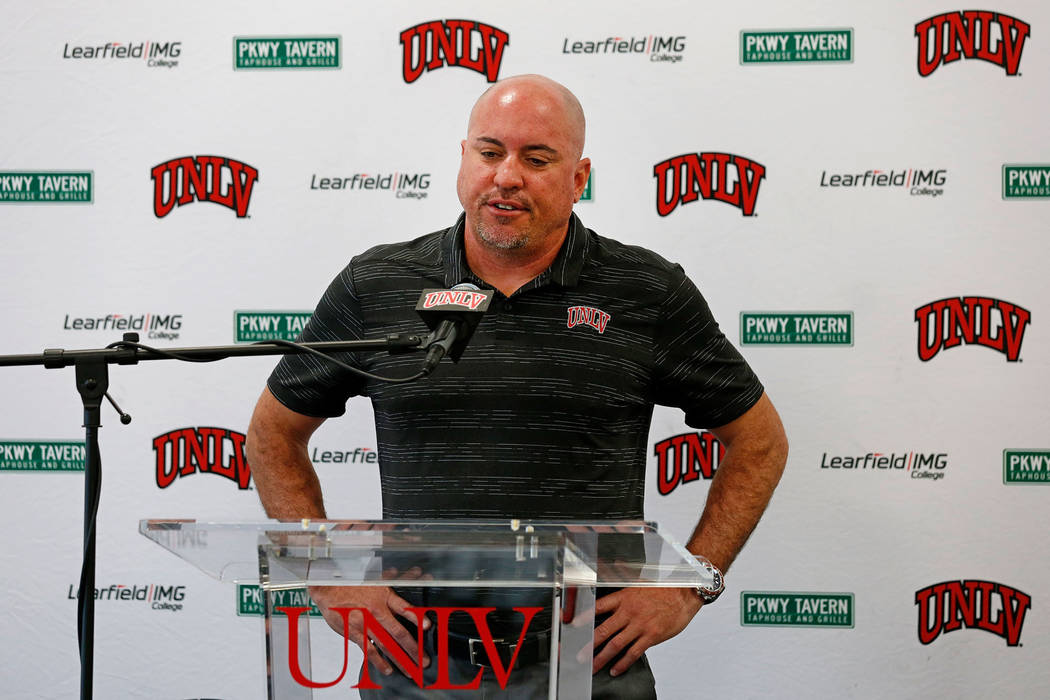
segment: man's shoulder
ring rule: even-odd
[[[450,229],[446,228],[419,236],[413,239],[376,245],[353,257],[352,264],[357,265],[366,265],[393,261],[406,262],[412,261],[424,264],[441,264],[441,243]]]
[[[626,243],[597,233],[587,228],[591,241],[591,251],[588,256],[590,264],[596,269],[632,271],[668,281],[680,281],[684,274],[683,268],[679,264],[668,260],[658,253],[648,248],[638,245]]]

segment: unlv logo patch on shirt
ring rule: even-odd
[[[573,307],[568,307],[567,327],[572,328],[581,324],[586,324],[596,329],[599,333],[603,333],[611,317],[611,315],[597,308],[581,306],[575,306]]]

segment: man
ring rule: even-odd
[[[726,571],[759,520],[783,471],[788,446],[779,417],[754,374],[718,329],[703,298],[679,267],[644,249],[620,244],[584,228],[572,211],[587,182],[591,162],[583,156],[585,124],[582,108],[569,90],[542,76],[519,76],[498,82],[479,98],[470,115],[456,188],[464,213],[453,227],[403,244],[380,246],[354,259],[331,284],[302,336],[307,341],[349,339],[424,330],[413,311],[420,289],[469,281],[497,292],[459,364],[444,363],[427,379],[402,385],[363,380],[308,356],[285,357],[275,370],[255,410],[247,438],[248,456],[262,503],[271,518],[326,518],[321,489],[307,453],[308,438],[327,417],[341,415],[350,395],[369,395],[375,411],[385,518],[449,518],[641,519],[649,422],[654,403],[683,407],[688,425],[710,429],[727,449],[687,548]],[[594,697],[655,697],[644,650],[681,632],[705,602],[692,589],[622,589],[601,597],[596,604]],[[418,651],[413,633],[402,626],[409,602],[391,588],[312,589],[331,626],[343,627],[332,605],[367,607],[413,659]],[[407,376],[420,366],[419,356],[355,353],[347,361],[380,376]],[[369,662],[392,682],[400,675],[373,644]],[[361,643],[361,620],[351,618],[350,638]]]

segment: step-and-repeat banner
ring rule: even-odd
[[[757,370],[785,422],[792,448],[784,478],[761,524],[728,576],[728,592],[678,636],[650,653],[661,697],[1038,697],[1050,686],[1050,568],[1044,523],[1050,487],[1048,286],[1050,7],[1035,0],[998,0],[973,8],[946,0],[884,3],[534,2],[527,6],[474,2],[273,5],[192,1],[172,4],[8,2],[0,32],[0,229],[3,245],[0,354],[101,347],[132,331],[157,348],[295,338],[327,283],[357,251],[448,227],[460,212],[454,181],[469,108],[492,80],[521,73],[544,73],[572,88],[586,109],[592,177],[577,212],[589,228],[680,262],[703,291],[725,332]],[[134,419],[125,426],[104,406],[96,600],[95,697],[255,699],[265,695],[261,605],[257,589],[217,582],[136,533],[139,519],[153,517],[232,521],[263,518],[242,448],[248,420],[273,358],[190,365],[169,361],[111,368],[111,394]],[[82,410],[72,371],[21,367],[0,369],[1,574],[7,610],[0,628],[0,687],[8,698],[73,698],[79,683],[75,612],[81,550],[84,452]],[[711,434],[686,427],[679,411],[656,409],[646,483],[646,515],[685,541],[698,516],[723,449]],[[326,422],[309,447],[333,517],[380,516],[375,436],[369,404],[355,398],[345,418]],[[349,677],[331,697],[354,697]]]

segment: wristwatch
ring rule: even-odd
[[[698,596],[705,604],[709,604],[715,601],[724,590],[724,580],[722,572],[705,557],[698,555],[694,555],[696,561],[712,576],[712,584],[709,586],[697,586],[695,590]]]

